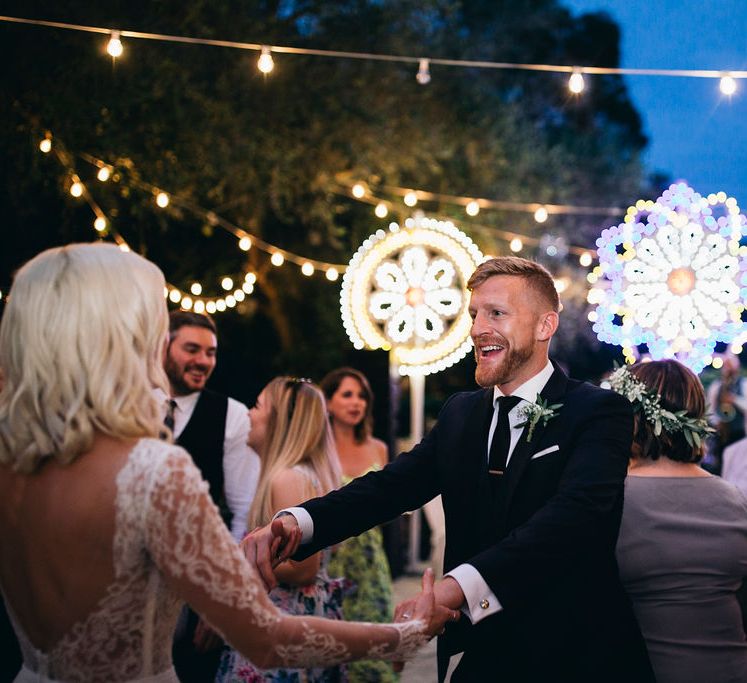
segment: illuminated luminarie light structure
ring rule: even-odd
[[[628,210],[623,223],[605,230],[597,241],[599,264],[588,276],[592,285],[587,301],[597,307],[588,315],[600,340],[622,346],[627,361],[633,362],[637,345],[646,344],[652,359],[676,358],[698,372],[711,362],[716,342],[730,343],[744,337],[745,327],[742,316],[747,298],[747,247],[739,244],[747,234],[747,220],[734,199],[721,192],[703,197],[685,183],[672,184],[655,202],[640,200]]]
[[[402,375],[426,375],[445,369],[465,356],[472,347],[469,331],[471,325],[465,293],[466,282],[484,256],[470,238],[452,223],[431,219],[420,214],[406,220],[404,228],[391,222],[388,232],[381,229],[364,241],[351,260],[343,278],[341,297],[342,322],[348,335],[356,348],[382,349],[392,351],[392,361]]]

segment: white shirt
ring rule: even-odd
[[[461,609],[473,624],[501,610],[502,606],[477,569],[468,563],[463,563],[444,575],[455,579],[465,595],[465,603]],[[523,402],[534,402],[547,383],[554,371],[552,364],[548,359],[546,366],[538,373],[516,389],[512,394],[522,399],[509,414],[509,423],[511,427],[511,434],[509,452],[507,459],[508,464],[512,453],[524,429],[516,424],[524,421],[519,412]],[[311,541],[313,537],[313,520],[305,508],[293,507],[281,511],[277,514],[290,513],[295,517],[302,532],[302,544]],[[489,457],[490,447],[497,423],[498,415],[498,398],[503,395],[497,385],[494,389],[494,411],[486,447],[486,462]]]
[[[260,469],[260,462],[257,454],[247,443],[250,424],[247,407],[242,403],[228,397],[223,453],[224,490],[227,504],[232,514],[231,533],[235,540],[240,541],[245,534],[248,513],[256,491]],[[172,397],[177,404],[174,413],[174,437],[176,440],[185,428],[194,411],[200,392],[194,392],[188,395]],[[162,408],[164,418],[168,407],[169,397],[160,389],[155,389],[154,393]]]

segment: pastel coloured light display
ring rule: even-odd
[[[471,320],[467,309],[466,282],[484,257],[476,245],[450,221],[445,222],[419,215],[406,219],[404,227],[393,222],[387,232],[381,229],[364,241],[352,258],[343,278],[341,293],[341,309],[343,325],[355,348],[381,349],[390,350],[401,375],[425,375],[444,370],[464,357],[473,346],[469,334]]]
[[[652,359],[676,358],[698,372],[711,362],[717,342],[731,343],[746,336],[742,316],[747,298],[747,247],[740,244],[747,233],[747,220],[734,199],[721,192],[703,197],[681,181],[670,186],[655,202],[640,200],[627,211],[623,224],[604,230],[597,241],[599,264],[587,277],[592,284],[587,301],[597,306],[590,316],[594,330],[601,341],[622,346],[627,360],[634,360],[638,345],[645,344]]]

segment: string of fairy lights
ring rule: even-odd
[[[600,75],[616,75],[717,79],[720,92],[729,98],[737,92],[737,81],[747,77],[747,71],[726,69],[722,70],[696,69],[661,69],[618,67],[604,67],[589,65],[536,64],[456,59],[306,48],[269,44],[264,44],[144,32],[0,15],[0,21],[11,23],[107,35],[106,52],[114,59],[122,57],[125,51],[123,38],[247,50],[258,52],[257,69],[266,76],[275,69],[274,55],[304,55],[328,58],[379,61],[417,65],[415,80],[421,85],[427,85],[432,78],[430,69],[432,65],[475,69],[516,70],[568,74],[567,86],[572,95],[580,95],[586,88],[586,77]]]
[[[360,182],[345,185],[340,174],[337,181],[340,185],[340,192],[361,202],[373,204],[375,217],[385,219],[391,212],[397,214],[400,222],[393,221],[388,225],[391,231],[406,223],[420,199],[465,205],[467,214],[472,217],[480,213],[469,211],[469,201],[477,201],[481,207],[526,211],[546,209],[548,213],[595,213],[605,215],[623,211],[614,207],[582,207],[567,205],[544,205],[462,197],[383,185],[382,191],[401,198],[401,205],[376,195],[366,183]],[[309,277],[321,271],[329,282],[335,282],[346,269],[345,265],[325,262],[295,253],[263,240],[214,212],[206,209],[179,195],[130,175],[126,178],[129,185],[151,196],[156,207],[165,209],[172,205],[184,209],[206,221],[209,225],[223,229],[236,237],[239,250],[247,252],[254,247],[268,254],[272,265],[278,268],[287,262],[298,265],[303,275]],[[165,294],[171,302],[189,310],[212,313],[230,310],[252,293],[258,276],[248,269],[237,277],[227,274],[219,279],[220,288],[225,293],[218,296],[206,296],[202,280],[195,280],[185,289],[169,282]],[[124,250],[129,250],[130,246],[80,177],[73,162],[73,156],[50,131],[46,131],[37,146],[45,154],[52,152],[66,170],[70,196],[86,200],[94,215],[93,228],[100,237],[108,235]],[[518,253],[528,246],[543,247],[543,239],[512,231],[504,230],[470,221],[471,228],[506,242],[511,252]],[[96,169],[96,179],[103,184],[112,179],[123,183],[123,167],[82,151],[77,156]],[[577,254],[580,266],[589,267],[593,262],[592,250],[565,244],[561,253],[553,243],[544,245],[549,256],[563,256],[567,253]],[[548,218],[535,215],[535,220],[543,222]],[[563,289],[563,280],[558,280],[559,289]],[[387,210],[382,214],[381,205]]]

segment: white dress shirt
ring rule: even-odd
[[[477,569],[465,562],[446,574],[456,580],[465,595],[465,602],[461,611],[468,617],[473,624],[501,610],[502,606]],[[546,366],[538,373],[511,393],[523,399],[509,412],[509,422],[511,429],[509,453],[507,457],[507,465],[510,460],[511,455],[524,429],[517,425],[524,421],[519,408],[526,402],[535,402],[538,395],[544,388],[554,371],[552,364],[548,359]],[[302,532],[302,544],[312,540],[314,527],[312,518],[304,508],[292,507],[281,511],[276,514],[290,513],[295,517]],[[497,385],[494,389],[494,410],[486,446],[486,463],[489,458],[490,449],[498,418],[498,398],[503,395]]]
[[[245,533],[248,513],[256,491],[260,469],[260,462],[257,454],[247,443],[250,424],[247,407],[243,403],[228,397],[223,453],[224,492],[227,504],[232,513],[231,534],[239,542]],[[177,404],[174,413],[174,437],[176,440],[185,428],[191,417],[201,392],[194,392],[188,395],[172,397]],[[162,390],[156,388],[154,392],[165,417],[169,398]]]

